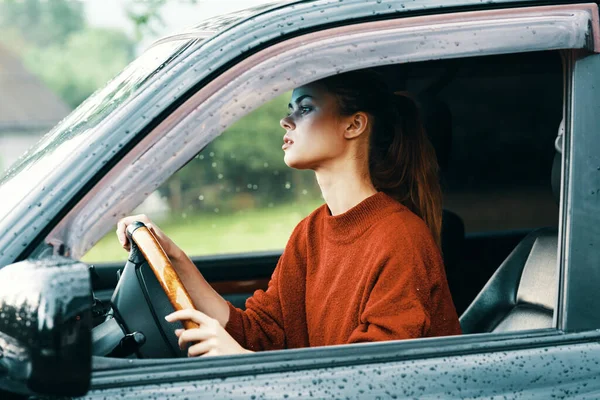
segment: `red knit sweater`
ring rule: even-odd
[[[326,203],[299,223],[294,230],[278,263],[266,291],[258,290],[247,300],[245,312],[229,304],[230,316],[225,328],[243,347],[252,350],[268,350],[460,334],[460,326],[447,284],[442,258],[429,229],[423,221],[401,204],[381,191],[342,214],[332,217]]]

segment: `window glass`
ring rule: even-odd
[[[145,202],[132,213],[145,213],[154,221],[190,256],[195,256],[283,249],[291,232],[298,222],[323,203],[322,197],[313,172],[293,170],[284,163],[282,146],[284,131],[279,122],[286,112],[291,93],[287,93],[262,106],[243,118],[224,132],[147,198]],[[126,254],[120,247],[114,232],[110,232],[82,258],[88,262],[105,262],[125,259]]]

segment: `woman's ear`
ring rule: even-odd
[[[369,119],[368,115],[363,112],[358,112],[349,117],[348,117],[346,129],[345,128],[344,137],[347,139],[352,139],[358,137],[365,132],[366,132]]]

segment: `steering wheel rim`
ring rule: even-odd
[[[196,310],[190,296],[166,253],[150,229],[147,228],[143,222],[135,221],[127,227],[126,232],[130,241],[134,241],[140,251],[150,267],[168,298],[171,304],[175,310],[188,309]],[[185,329],[199,328],[198,324],[190,320],[181,321]]]

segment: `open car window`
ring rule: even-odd
[[[550,178],[555,151],[554,142],[563,113],[562,81],[564,72],[558,49],[588,46],[574,22],[562,20],[564,32],[574,31],[560,36],[550,34],[556,22],[552,7],[541,18],[538,10],[524,12],[515,19],[498,20],[497,14],[488,15],[495,22],[488,26],[487,13],[477,14],[470,25],[464,25],[464,16],[445,19],[437,33],[439,41],[433,40],[430,25],[425,28],[422,20],[409,20],[405,26],[395,21],[381,21],[352,30],[345,26],[334,32],[316,32],[310,41],[303,37],[280,43],[242,62],[200,90],[159,125],[98,184],[99,189],[83,200],[50,235],[63,238],[72,256],[81,257],[120,216],[130,211],[157,189],[165,193],[179,175],[198,165],[203,184],[201,189],[190,187],[191,212],[202,212],[202,202],[211,196],[202,192],[214,184],[215,197],[236,199],[236,187],[218,183],[226,177],[214,157],[238,156],[230,150],[218,155],[219,141],[224,140],[241,115],[248,114],[296,86],[347,69],[377,67],[385,71],[391,86],[417,94],[430,133],[438,133],[439,156],[446,155],[442,175],[449,215],[457,216],[449,237],[449,251],[443,251],[448,269],[453,251],[461,250],[454,257],[457,276],[467,268],[467,279],[480,279],[462,306],[465,310],[484,283],[534,228],[556,228],[561,219],[551,188]],[[556,256],[560,242],[556,233],[554,248],[545,246],[544,256],[554,254],[555,260],[548,264],[555,274],[550,296],[524,310],[544,313],[544,324],[533,326],[521,323],[508,324],[506,331],[552,328],[557,326],[553,311],[557,304],[559,260]],[[448,278],[455,294],[472,283]],[[325,55],[329,56],[327,63],[306,69],[306,63]],[[248,190],[262,188],[248,173],[243,182]],[[267,169],[272,165],[259,158],[248,157],[247,161]],[[543,210],[531,217],[532,202],[543,201]],[[460,45],[448,46],[447,35],[456,35],[459,31]],[[529,292],[516,290],[516,300],[530,301]],[[258,200],[246,200],[241,196],[231,203],[260,204]],[[424,46],[420,38],[426,31],[432,45]],[[205,209],[208,213],[222,214],[214,204]],[[485,41],[486,33],[492,38],[505,37],[501,45],[493,40]],[[189,212],[178,210],[178,216],[184,224]],[[183,191],[172,190],[181,198],[164,202],[183,201]],[[138,178],[136,190],[130,193],[132,178]],[[242,136],[253,131],[240,123]],[[339,35],[334,43],[328,40],[334,33]],[[540,30],[529,34],[535,22]],[[491,321],[486,329],[499,325],[497,321]],[[515,90],[524,97],[519,104]],[[585,12],[572,17],[586,19]],[[491,98],[486,108],[482,97]],[[119,190],[103,190],[103,186]]]

